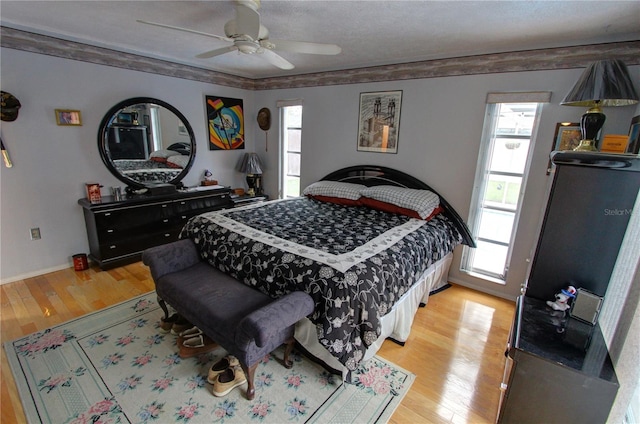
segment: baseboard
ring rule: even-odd
[[[62,270],[74,266],[70,263],[66,263],[60,265],[44,269],[36,270],[38,271],[33,271],[4,279],[0,280],[0,286],[5,284],[38,276],[45,274]]]
[[[494,290],[489,290],[485,287],[480,287],[458,279],[449,277],[448,280],[449,282],[475,290],[484,293],[489,294],[493,296],[505,299],[512,301],[516,301],[516,297],[504,293],[500,291]]]

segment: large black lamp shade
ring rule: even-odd
[[[634,87],[625,64],[619,60],[601,60],[589,65],[571,90],[560,104],[571,106],[581,106],[589,108],[581,119],[581,144],[574,150],[581,151],[597,151],[595,140],[607,117],[602,112],[601,107],[610,106],[625,106],[638,103],[639,97]]]

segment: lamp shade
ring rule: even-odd
[[[256,153],[245,153],[238,163],[237,167],[237,171],[242,172],[246,174],[262,174],[262,164],[259,157]]]
[[[621,60],[601,60],[590,64],[585,70],[570,92],[566,96],[560,105],[591,107],[598,106],[624,106],[638,103],[639,97],[635,90],[626,66]]]

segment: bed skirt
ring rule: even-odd
[[[365,353],[364,360],[368,360],[375,355],[387,338],[403,343],[408,339],[413,321],[420,304],[427,304],[430,292],[437,290],[448,284],[447,278],[454,253],[450,253],[428,268],[419,280],[394,306],[390,312],[381,319],[381,334],[377,340],[371,344]],[[306,318],[296,323],[295,338],[306,351],[330,368],[341,371],[344,379],[348,374],[348,369],[342,364],[323,347],[318,340],[315,325],[307,318]]]

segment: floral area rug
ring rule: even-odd
[[[27,418],[30,423],[226,423],[249,422],[271,423],[310,422],[356,422],[383,423],[387,421],[413,382],[415,375],[378,357],[372,358],[354,374],[353,384],[343,383],[340,376],[332,375],[309,359],[293,351],[293,369],[285,369],[276,358],[281,360],[284,350],[280,348],[261,362],[255,373],[256,396],[250,402],[245,398],[246,383],[224,397],[214,397],[206,378],[209,367],[227,354],[222,348],[198,357],[183,359],[179,358],[175,335],[158,332],[162,312],[157,304],[155,292],[147,294],[46,330],[6,343],[5,347]]]

